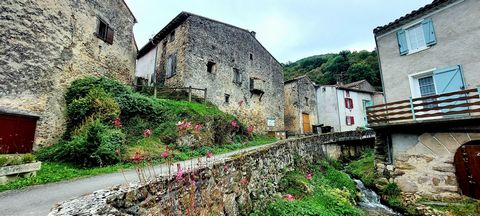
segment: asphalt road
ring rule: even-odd
[[[125,184],[139,180],[135,170],[125,170],[127,171],[101,175],[85,178],[29,187],[24,189],[8,191],[0,193],[0,215],[9,216],[34,216],[47,215],[52,207],[57,203],[71,199],[80,196],[91,193],[97,190],[108,188],[120,184]],[[215,160],[216,161],[222,160],[232,155],[243,152],[266,146],[265,145],[248,148],[214,156],[208,159],[204,157],[200,158],[200,165],[205,165],[205,163],[211,163]],[[165,165],[158,165],[155,169],[145,172],[158,175],[168,175],[168,167]],[[180,162],[183,169],[198,166],[199,158]],[[170,168],[172,173],[176,173],[176,164]]]

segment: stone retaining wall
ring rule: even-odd
[[[205,165],[201,165],[192,170],[187,171],[179,175],[163,176],[144,184],[131,184],[127,187],[118,186],[108,189],[98,191],[82,197],[61,203],[52,209],[50,215],[94,215],[101,214],[124,215],[162,215],[166,214],[185,215],[246,215],[261,201],[277,193],[277,184],[286,171],[293,170],[297,164],[307,164],[325,158],[326,142],[330,147],[340,137],[347,136],[356,136],[358,140],[366,137],[364,132],[352,132],[350,133],[334,133],[287,140],[264,146]],[[330,148],[328,153],[342,156],[342,152],[334,151]]]

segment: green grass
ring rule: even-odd
[[[444,212],[448,212],[454,215],[459,216],[476,216],[480,215],[480,201],[466,197],[461,200],[453,201],[446,201],[444,200],[439,202],[445,203],[448,205],[444,206],[443,206],[431,204],[426,204],[433,208]],[[425,202],[426,200],[422,201]]]
[[[351,178],[345,173],[338,170],[327,161],[323,161],[318,165],[312,167],[313,178],[309,180],[305,177],[306,171],[297,170],[287,173],[280,181],[279,188],[282,195],[290,194],[294,196],[296,200],[290,201],[283,198],[279,197],[268,203],[263,207],[255,210],[251,213],[252,216],[259,215],[269,215],[273,216],[282,215],[345,215],[362,215],[363,211],[355,206],[355,201],[356,191],[355,184]]]
[[[29,186],[63,181],[109,173],[117,172],[123,169],[135,168],[134,164],[127,162],[108,166],[92,168],[80,168],[67,163],[47,162],[43,162],[42,165],[41,170],[37,171],[37,176],[26,178],[19,178],[4,185],[0,185],[0,192],[15,189],[20,189]],[[210,151],[215,154],[220,154],[224,153],[249,147],[261,145],[275,142],[276,138],[264,136],[255,136],[253,140],[244,144],[240,143],[228,144],[212,147],[203,147],[194,149],[190,148],[184,148],[174,149],[172,153],[173,161],[180,161],[202,156],[204,156]],[[150,151],[154,151],[154,148],[158,148],[157,153],[162,153],[165,145],[161,144],[154,146],[150,145],[154,140],[153,138],[145,140],[149,141],[142,145],[145,152]],[[162,159],[157,159],[152,161],[153,164],[160,164],[165,161]]]
[[[366,151],[365,152],[360,158],[360,159],[350,162],[346,167],[346,171],[352,175],[357,178],[360,178],[361,180],[365,185],[366,186],[371,188],[375,187],[375,176],[374,157],[375,159],[374,153],[372,149]]]

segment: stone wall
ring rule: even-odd
[[[394,133],[390,134],[392,145],[389,149],[388,147],[386,134],[377,132],[376,147],[376,172],[381,178],[379,182],[379,186],[388,182],[396,182],[402,191],[408,194],[415,194],[423,197],[436,199],[443,198],[460,198],[460,191],[455,173],[454,158],[454,154],[461,145],[469,141],[480,139],[480,133],[474,133],[445,132],[435,133]],[[389,153],[391,156],[391,162],[388,161]]]
[[[134,18],[122,0],[110,0],[104,1],[90,0],[86,1],[54,0],[37,1],[33,0],[8,0],[0,2],[0,41],[0,72],[0,106],[32,112],[42,116],[37,126],[35,145],[49,145],[55,143],[57,139],[63,132],[65,122],[64,115],[65,106],[63,97],[65,90],[73,80],[88,75],[104,76],[119,79],[125,82],[131,82],[135,66],[136,47],[134,43],[133,32]],[[111,26],[115,33],[112,45],[106,43],[95,35],[99,17]]]
[[[198,166],[192,170],[188,170],[181,175],[164,176],[145,184],[131,184],[127,187],[116,186],[110,189],[101,190],[85,196],[61,203],[53,209],[50,215],[93,215],[102,214],[125,215],[166,215],[170,214],[187,215],[189,210],[191,215],[200,215],[204,213],[211,215],[247,215],[253,207],[266,198],[272,196],[277,193],[277,184],[286,171],[294,169],[296,164],[302,163],[306,164],[323,159],[326,151],[330,155],[349,156],[353,151],[339,151],[334,149],[343,149],[333,147],[333,143],[340,140],[359,140],[373,136],[372,131],[362,132],[335,133],[312,136],[291,140],[282,141],[229,157],[221,161],[212,162]],[[327,150],[325,143],[330,143]],[[174,174],[177,170],[172,168]],[[360,154],[360,150],[354,154]]]

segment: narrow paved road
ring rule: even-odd
[[[108,188],[113,186],[130,182],[138,181],[137,171],[133,170],[126,170],[128,171],[107,174],[81,179],[48,184],[29,187],[25,189],[9,191],[0,193],[0,215],[11,216],[9,215],[20,216],[31,216],[47,215],[56,203],[67,200],[102,189]],[[204,157],[200,158],[200,165],[225,159],[232,155],[243,152],[249,151],[253,149],[264,147],[272,144],[257,146],[218,155],[208,159]],[[199,158],[180,162],[183,169],[198,166]],[[168,167],[164,165],[155,166],[155,174],[168,175]],[[171,169],[172,173],[176,172],[176,164]],[[153,173],[152,169],[149,173]]]

